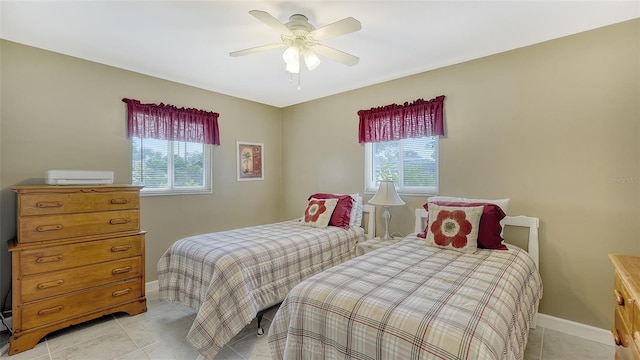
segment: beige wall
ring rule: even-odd
[[[221,146],[213,148],[213,195],[143,197],[141,203],[141,228],[147,231],[146,281],[156,280],[156,265],[160,256],[175,240],[188,235],[276,221],[281,218],[281,110],[276,108],[171,82],[2,40],[0,44],[2,85],[0,139],[0,192],[2,220],[0,230],[1,299],[5,295],[10,283],[10,259],[5,242],[15,236],[15,195],[10,189],[14,184],[43,183],[44,172],[49,169],[99,169],[115,171],[115,183],[131,183],[131,143],[126,137],[126,106],[120,99],[127,97],[155,103],[163,102],[178,106],[200,108],[220,113]],[[265,143],[265,181],[236,182],[235,140]]]
[[[440,142],[440,194],[489,198],[510,198],[509,215],[525,214],[540,217],[541,269],[544,285],[544,297],[541,304],[541,313],[607,329],[613,321],[612,287],[613,270],[607,258],[608,253],[640,254],[639,221],[640,109],[640,20],[613,26],[333,96],[284,109],[283,130],[283,189],[283,215],[290,217],[300,213],[307,195],[317,191],[362,192],[364,188],[364,150],[357,142],[357,110],[445,94],[446,136]],[[413,228],[413,209],[422,206],[427,197],[403,196],[407,206],[392,208],[391,231],[409,233]],[[382,231],[379,220],[378,233]]]
[[[301,216],[307,196],[314,192],[362,192],[364,187],[364,148],[357,143],[357,110],[445,94],[447,136],[441,140],[441,194],[493,198],[511,197],[509,213],[534,215],[541,219],[541,268],[545,289],[541,309],[542,313],[607,329],[612,321],[612,269],[606,253],[640,254],[638,219],[640,215],[640,107],[640,21],[633,21],[285,108],[278,109],[4,41],[0,42],[1,109],[0,114],[0,215],[0,276],[3,296],[10,283],[5,241],[15,235],[15,201],[10,186],[26,182],[41,182],[44,171],[53,168],[115,169],[117,182],[130,182],[130,142],[126,139],[123,97],[219,111],[223,145],[213,150],[215,194],[206,196],[145,197],[142,202],[142,227],[148,231],[147,280],[155,280],[155,264],[164,250],[175,240],[187,235]],[[265,182],[235,182],[234,140],[265,142]],[[393,208],[392,231],[410,233],[413,225],[413,209],[422,205],[427,198],[403,196],[407,206]]]

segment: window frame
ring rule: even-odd
[[[437,195],[439,191],[440,155],[439,136],[430,136],[434,138],[436,149],[435,160],[436,164],[435,171],[435,186],[405,186],[397,182],[395,183],[397,194],[406,195],[424,196],[427,195]],[[365,174],[364,178],[365,182],[365,194],[375,194],[378,189],[380,179],[375,178],[373,159],[373,143],[365,143]],[[402,177],[403,171],[403,157],[404,151],[399,151],[400,180],[404,183],[404,179]],[[407,139],[394,140],[399,141],[402,145]]]
[[[167,188],[149,188],[141,184],[137,184],[143,187],[140,192],[140,196],[158,196],[181,195],[213,194],[212,185],[212,162],[211,162],[213,145],[203,143],[203,173],[204,177],[203,182],[203,186],[191,187],[180,187],[176,188],[174,183],[175,173],[173,156],[167,156],[167,177],[169,185]],[[155,139],[136,137],[135,138],[146,140],[163,141],[167,143],[167,154],[174,154],[175,142],[184,142],[186,141],[171,140]],[[133,138],[131,141],[131,160],[133,163]],[[133,184],[133,165],[131,171]]]

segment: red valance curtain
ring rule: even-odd
[[[430,100],[418,99],[411,103],[406,102],[402,105],[393,104],[375,108],[368,110],[362,110],[358,111],[359,119],[359,143],[392,141],[402,139],[440,135],[444,135],[443,116],[443,103],[446,96],[442,95]]]
[[[218,122],[219,113],[189,108],[178,108],[172,105],[158,104],[141,104],[140,101],[124,98],[123,102],[127,103],[128,111],[128,137],[136,137],[175,141],[182,141],[209,144],[220,145]]]

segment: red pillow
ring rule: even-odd
[[[498,205],[490,203],[473,203],[459,202],[435,201],[431,203],[441,206],[461,207],[484,206],[482,215],[480,219],[477,243],[478,241],[478,248],[502,250],[509,250],[503,243],[503,238],[501,237],[502,227],[500,222],[506,215],[502,209]],[[427,212],[429,203],[425,203],[423,206]]]
[[[329,226],[330,225],[343,228],[348,230],[350,227],[350,215],[353,204],[352,203],[352,199],[350,195],[341,195],[322,193],[317,193],[310,196],[308,200],[312,198],[321,199],[326,199],[337,198],[338,202],[329,222]]]

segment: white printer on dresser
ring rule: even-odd
[[[59,170],[55,169],[46,171],[45,176],[45,183],[49,185],[101,185],[113,184],[114,172],[112,171],[88,170]]]

